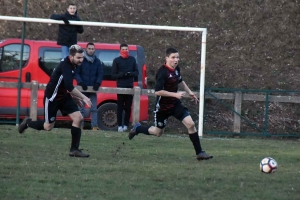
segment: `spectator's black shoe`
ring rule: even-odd
[[[21,135],[28,127],[28,123],[31,119],[30,118],[26,116],[21,123],[20,125],[19,123],[18,130]]]
[[[207,160],[213,158],[213,156],[208,154],[207,155],[205,151],[202,151],[196,156],[197,160],[201,161],[199,160]]]
[[[129,140],[133,139],[134,136],[137,135],[136,130],[137,126],[138,127],[142,125],[140,123],[136,123],[129,133],[128,138],[129,136]]]
[[[72,157],[88,157],[91,155],[83,153],[81,150],[77,149],[78,150],[72,150],[69,152],[69,156]]]

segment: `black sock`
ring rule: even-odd
[[[151,127],[149,126],[138,126],[136,129],[136,134],[141,133],[143,133],[147,135],[150,135],[148,129]]]
[[[71,147],[70,151],[78,150],[79,148],[81,136],[81,129],[73,126],[71,128],[72,139],[71,143]]]
[[[28,121],[27,126],[28,124],[28,127],[38,130],[44,130],[44,121],[38,120],[40,121],[30,121],[32,120]]]
[[[190,139],[192,142],[197,156],[202,150],[199,137],[198,134],[198,132],[190,134],[189,135]]]

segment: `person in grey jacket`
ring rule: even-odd
[[[134,78],[138,76],[139,74],[137,65],[136,60],[134,57],[129,55],[129,51],[128,46],[127,44],[121,44],[120,47],[120,56],[116,58],[113,60],[112,71],[112,77],[113,79],[117,79],[117,87],[120,88],[133,88],[134,84]],[[121,132],[129,130],[128,129],[129,120],[131,115],[131,108],[132,104],[133,96],[128,94],[117,94],[117,114],[118,128],[118,132]],[[122,122],[123,111],[125,112],[124,123],[123,125]]]
[[[58,36],[57,40],[57,44],[62,46],[62,58],[64,58],[69,55],[69,47],[74,44],[77,44],[77,33],[81,33],[80,34],[84,32],[83,26],[74,25],[70,25],[70,24],[69,20],[76,21],[81,21],[77,14],[77,9],[75,4],[69,4],[67,10],[64,14],[52,14],[50,18],[50,19],[59,20],[63,20],[65,24],[59,24]]]
[[[80,85],[81,86],[83,90],[87,90],[87,86],[93,86],[93,91],[98,91],[98,90],[101,85],[103,77],[103,68],[101,64],[101,61],[96,57],[95,52],[95,47],[93,43],[88,43],[84,52],[84,58],[82,64],[76,68],[75,73],[75,78],[79,86]],[[91,112],[91,126],[92,130],[99,130],[98,125],[97,103],[97,93],[91,93],[83,92],[83,94],[90,98],[92,103]],[[84,117],[84,109],[85,105],[80,108],[81,113]],[[84,126],[84,121],[83,119],[81,127],[83,128]]]

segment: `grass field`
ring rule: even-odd
[[[15,126],[9,125],[0,125],[1,140],[0,151],[1,156],[0,161],[0,199],[14,200],[21,199],[100,199],[129,200],[133,199],[142,200],[150,200],[176,199],[180,200],[197,199],[209,200],[244,199],[254,200],[267,199],[277,200],[288,199],[300,199],[300,146],[298,140],[284,140],[249,138],[237,139],[215,138],[202,138],[202,145],[207,152],[214,155],[213,160],[197,161],[189,137],[174,135],[165,135],[159,138],[140,134],[130,142],[125,133],[98,131],[100,132],[83,131],[81,146],[84,152],[90,153],[91,158],[72,158],[68,156],[70,140],[70,129],[54,129],[50,132],[40,132],[30,129],[26,130],[24,135],[19,135]],[[278,163],[278,170],[273,174],[264,174],[259,171],[259,163],[262,158],[271,155]]]

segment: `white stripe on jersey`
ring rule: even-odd
[[[45,101],[45,106],[44,110],[45,114],[45,122],[48,123],[49,123],[48,116],[48,112],[49,100],[46,96]]]
[[[60,85],[63,79],[63,75],[61,75],[55,88],[54,92],[49,100],[52,102],[56,96],[57,94],[58,88]]]
[[[157,126],[157,118],[156,114],[158,111],[160,107],[159,102],[161,98],[161,96],[159,96],[159,97],[156,104],[155,109],[153,112],[155,113],[154,116],[154,124],[156,128]]]

